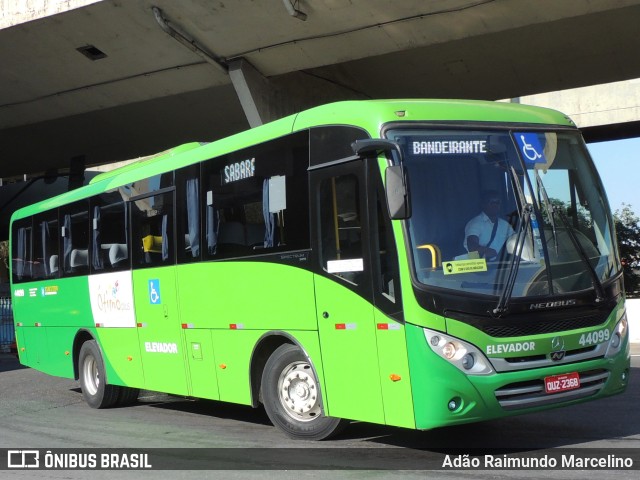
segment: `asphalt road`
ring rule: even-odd
[[[354,422],[339,438],[323,442],[301,442],[288,439],[271,426],[263,410],[211,401],[199,401],[144,391],[138,404],[128,407],[103,410],[90,409],[84,402],[76,382],[49,376],[21,366],[12,356],[0,355],[0,449],[87,449],[91,452],[112,451],[107,449],[124,448],[134,452],[158,448],[181,449],[160,451],[149,450],[157,461],[174,470],[132,471],[90,471],[91,478],[151,478],[155,479],[210,478],[302,479],[309,478],[474,478],[541,478],[583,479],[587,476],[600,479],[619,478],[638,478],[640,470],[610,470],[586,472],[577,469],[557,470],[438,470],[426,472],[416,467],[424,459],[442,458],[442,453],[450,453],[453,460],[461,452],[490,452],[499,457],[502,452],[519,452],[525,456],[539,455],[549,449],[553,452],[583,453],[604,451],[622,456],[625,452],[640,452],[640,345],[633,345],[631,384],[623,395],[562,409],[475,424],[422,432]],[[0,473],[1,478],[89,478],[89,472],[62,470],[5,470]],[[388,465],[393,468],[373,470],[349,470],[347,466],[368,457],[373,469]],[[218,464],[214,471],[187,471],[186,468],[210,467]],[[203,462],[199,452],[213,459],[213,463]],[[277,455],[269,457],[267,448],[276,448]],[[406,470],[398,465],[409,465],[413,470]],[[639,469],[640,456],[636,453],[636,464]],[[317,465],[328,465],[329,471]]]

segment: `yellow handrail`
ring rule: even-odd
[[[419,249],[427,249],[431,252],[432,262],[432,268],[435,268],[441,266],[441,254],[440,250],[438,246],[434,244],[424,244],[417,247]]]

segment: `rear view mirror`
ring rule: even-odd
[[[385,188],[388,210],[391,219],[406,219],[410,217],[410,210],[408,190],[403,166],[399,165],[386,167],[385,176]]]

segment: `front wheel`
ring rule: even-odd
[[[298,439],[317,440],[325,439],[340,432],[346,425],[346,421],[338,418],[326,417],[322,412],[322,399],[317,378],[306,357],[298,347],[290,344],[284,344],[274,351],[266,363],[262,378],[261,391],[265,409],[272,423],[290,437]]]
[[[78,363],[79,379],[83,396],[87,404],[93,408],[107,408],[113,406],[119,400],[120,389],[118,386],[106,384],[106,378],[104,364],[100,350],[95,340],[91,340],[83,343],[80,350]]]

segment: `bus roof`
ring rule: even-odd
[[[88,185],[42,201],[14,212],[12,219],[24,217],[97,194],[142,179],[222,155],[314,126],[331,125],[349,125],[361,127],[373,137],[379,136],[382,126],[388,122],[409,121],[442,121],[485,122],[554,125],[566,127],[575,127],[574,123],[565,115],[554,110],[512,103],[471,100],[457,100],[437,99],[431,100],[411,99],[401,100],[363,100],[336,102],[316,107],[210,143],[188,143],[157,154],[146,157],[123,167],[98,175]]]

